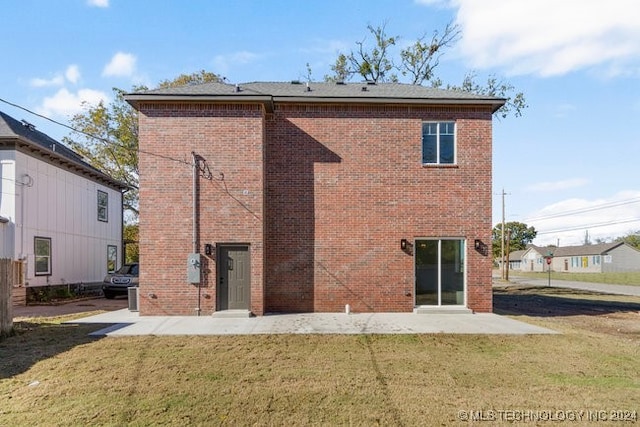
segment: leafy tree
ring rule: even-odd
[[[138,232],[139,228],[137,224],[126,224],[123,229],[123,239],[125,243],[125,253],[124,258],[126,263],[139,262],[139,236]]]
[[[640,230],[637,230],[639,231],[629,233],[625,236],[619,237],[614,240],[617,242],[624,242],[638,249],[640,249]]]
[[[215,82],[222,82],[224,79],[214,73],[208,72],[204,70],[200,71],[189,74],[182,74],[175,78],[171,80],[164,80],[159,83],[159,88],[165,88],[199,84]]]
[[[339,54],[335,62],[331,67],[331,68],[334,73],[333,75],[325,75],[325,81],[330,82],[342,81],[346,81],[350,78],[351,72],[349,66],[349,61],[346,55],[343,54]]]
[[[475,93],[481,95],[494,97],[498,97],[506,99],[505,105],[499,109],[496,113],[499,117],[506,118],[512,113],[516,117],[520,117],[523,111],[527,106],[524,94],[520,92],[510,95],[516,89],[513,85],[494,76],[489,76],[485,85],[482,85],[476,82],[476,73],[468,73],[460,86],[454,85],[447,85],[446,88],[452,90],[456,90]],[[439,81],[434,83],[434,87],[438,87]]]
[[[421,85],[429,83],[433,88],[443,87],[443,82],[435,76],[434,72],[442,55],[459,40],[461,32],[457,25],[449,24],[441,31],[435,30],[430,38],[424,35],[406,48],[400,49],[395,62],[393,56],[397,49],[393,49],[400,38],[399,36],[388,36],[385,29],[386,24],[375,27],[371,25],[366,27],[374,41],[371,47],[366,44],[366,38],[356,43],[357,49],[347,54],[340,53],[331,68],[333,75],[325,75],[325,81],[347,81],[358,76],[372,82],[399,82],[397,71],[412,84]],[[447,84],[446,89],[471,92],[482,95],[499,97],[507,99],[505,105],[495,113],[504,118],[512,114],[518,118],[527,106],[523,92],[514,93],[515,89],[513,85],[494,76],[490,76],[484,85],[477,82],[475,73],[468,73],[460,85]]]
[[[138,182],[139,177],[138,168],[138,123],[137,112],[124,100],[125,90],[113,88],[114,99],[109,105],[102,102],[94,106],[87,106],[85,111],[76,115],[71,118],[71,125],[76,131],[63,138],[64,142],[81,155],[93,166],[128,185],[131,189],[124,193],[125,222],[136,222],[139,213],[138,206]],[[171,80],[165,80],[159,83],[160,88],[174,87],[184,85],[223,81],[220,77],[213,73],[202,70],[191,74],[182,74]],[[147,90],[146,86],[134,86],[133,91]]]
[[[134,109],[124,101],[124,90],[113,88],[114,100],[109,106],[102,102],[94,106],[88,106],[85,112],[76,114],[71,120],[71,126],[78,130],[63,138],[64,142],[81,155],[93,166],[103,171],[114,178],[126,184],[131,188],[123,194],[124,209],[129,212],[131,217],[137,218],[138,212],[138,129],[137,116]],[[141,87],[135,89],[145,89]]]
[[[453,45],[460,38],[460,31],[457,25],[448,24],[442,32],[436,30],[429,41],[425,34],[413,44],[400,51],[401,62],[399,66],[399,70],[403,76],[409,76],[411,80],[411,84],[421,85],[434,79],[434,70],[439,64],[439,60],[445,49]]]
[[[526,248],[527,244],[531,243],[536,236],[537,232],[534,227],[523,223],[514,221],[505,223],[504,243],[505,251],[506,253],[507,243],[507,239],[510,232],[510,238],[508,246],[510,251],[521,250]],[[498,223],[492,230],[492,247],[494,258],[499,258],[501,254],[502,223]]]

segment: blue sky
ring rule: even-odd
[[[501,191],[505,189],[506,221],[522,221],[538,229],[537,244],[558,243],[564,246],[583,243],[587,230],[592,241],[616,237],[640,230],[640,3],[635,0],[480,0],[299,0],[175,1],[111,0],[3,0],[2,5],[3,23],[0,27],[3,60],[0,69],[0,97],[64,123],[86,103],[112,99],[111,87],[129,89],[135,84],[154,86],[160,81],[204,69],[226,77],[231,82],[304,80],[309,62],[314,80],[321,80],[340,51],[347,53],[368,35],[366,26],[385,23],[388,35],[401,35],[400,46],[455,21],[462,29],[462,38],[442,59],[436,74],[445,82],[459,84],[466,73],[473,70],[482,80],[491,74],[504,79],[525,93],[529,106],[522,117],[494,120],[494,224],[502,219]],[[25,119],[60,140],[69,130],[1,102],[0,109],[18,119]]]

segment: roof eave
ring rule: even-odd
[[[460,105],[471,106],[484,105],[491,106],[493,114],[506,103],[506,99],[498,98],[474,98],[464,99],[442,98],[409,98],[387,97],[352,97],[288,96],[250,95],[235,94],[231,95],[184,95],[152,94],[130,94],[125,96],[125,100],[138,110],[140,103],[151,102],[190,102],[239,103],[259,103],[264,105],[267,112],[273,112],[273,103],[332,103],[365,104],[410,105]]]
[[[493,113],[499,109],[505,104],[506,100],[502,99],[471,99],[433,98],[372,97],[320,97],[288,96],[274,96],[274,102],[303,103],[341,103],[364,104],[403,105],[464,105],[469,106],[486,105],[490,105]]]
[[[178,95],[156,94],[128,94],[123,98],[136,109],[139,109],[140,103],[151,102],[204,102],[227,103],[242,103],[263,104],[268,112],[273,112],[273,97],[265,95],[242,94],[226,95]]]
[[[96,180],[108,184],[108,186],[121,191],[130,189],[130,186],[111,177],[101,172],[91,169],[80,163],[58,153],[54,151],[48,150],[37,144],[21,136],[11,137],[13,138],[0,137],[0,146],[4,145],[13,144],[18,147],[34,152],[38,153],[41,157],[54,159],[58,163],[74,169],[78,172],[82,171],[82,175],[86,175],[90,176]]]

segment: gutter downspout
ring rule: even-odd
[[[14,181],[21,186],[21,190],[20,194],[21,202],[20,222],[21,227],[20,234],[20,253],[19,257],[21,261],[26,260],[27,256],[24,249],[25,245],[24,239],[25,227],[25,214],[26,210],[25,206],[26,194],[26,188],[33,186],[34,182],[32,177],[26,173],[23,173],[21,181]]]
[[[121,191],[121,211],[122,215],[121,222],[121,249],[122,257],[121,255],[122,264],[123,266],[126,262],[126,248],[124,232],[124,196],[129,190],[130,189],[125,189]]]

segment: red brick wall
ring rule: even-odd
[[[140,313],[144,315],[194,315],[198,306],[198,288],[187,283],[187,255],[192,252],[192,151],[204,158],[213,179],[199,178],[199,232],[198,246],[201,254],[205,243],[249,243],[251,262],[251,309],[257,315],[263,314],[263,113],[259,105],[163,104],[143,104],[140,109],[140,152],[139,157],[140,181]],[[216,309],[216,275],[215,256],[208,258],[203,256],[204,278],[200,296],[201,314],[210,314]]]
[[[343,311],[346,303],[355,311],[411,311],[414,306],[414,258],[400,250],[400,239],[455,237],[467,239],[467,306],[476,311],[491,311],[491,258],[474,250],[475,238],[490,246],[491,226],[491,113],[489,109],[445,107],[276,105],[275,113],[265,116],[258,105],[142,104],[140,118],[140,193],[141,314],[194,314],[197,303],[197,288],[186,283],[186,256],[191,250],[191,151],[205,157],[214,179],[200,181],[200,244],[225,242],[250,243],[251,256],[251,310],[258,315],[268,312]],[[457,124],[457,166],[425,167],[421,164],[421,122],[429,120],[455,120]],[[208,272],[202,292],[202,314],[208,314],[215,310],[215,259],[205,261]]]
[[[340,107],[294,105],[277,107],[275,117],[267,122],[266,173],[266,270],[265,311],[342,311],[348,303],[354,312],[369,311],[385,312],[410,311],[414,308],[414,258],[400,250],[400,239],[455,237],[467,239],[467,269],[468,307],[477,311],[491,311],[491,258],[474,251],[474,239],[480,239],[489,246],[491,228],[491,112],[487,109],[436,107],[363,106]],[[422,121],[454,119],[457,123],[457,167],[424,167],[421,163]]]

